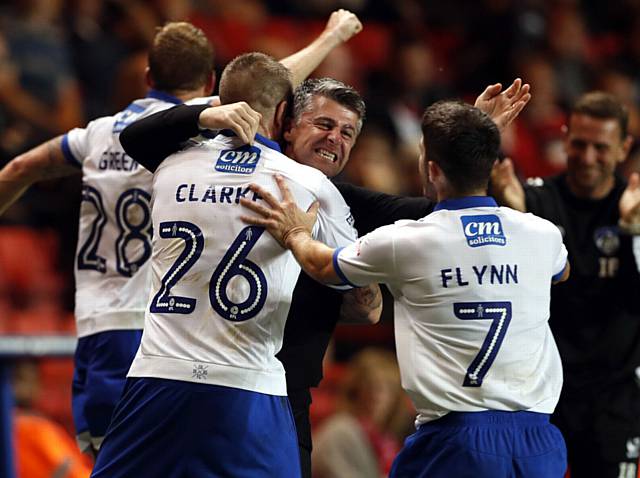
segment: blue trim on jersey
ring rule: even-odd
[[[214,139],[217,135],[218,137],[219,132],[214,130],[204,129],[205,130],[200,130],[199,133],[202,136],[208,139]]]
[[[182,100],[181,100],[174,96],[164,92],[152,89],[147,92],[146,98],[152,98],[164,101],[175,104],[183,104]]]
[[[269,148],[281,153],[282,152],[280,147],[278,143],[257,133],[255,137],[256,141],[257,141],[265,146],[269,147]]]
[[[495,199],[489,196],[469,196],[467,197],[443,200],[435,205],[434,211],[443,210],[455,210],[478,207],[499,207],[495,200]]]
[[[61,146],[62,152],[65,159],[72,165],[78,167],[82,167],[82,163],[77,159],[76,159],[71,150],[69,145],[68,138],[68,133],[63,136]]]
[[[567,263],[565,261],[565,265],[561,270],[561,271],[556,274],[552,276],[552,281],[558,281],[562,276],[567,267]]]
[[[258,133],[256,133],[255,138],[256,141],[278,152],[282,153],[281,149],[278,143],[270,139],[265,137]],[[231,130],[227,129],[219,130],[219,134],[229,137],[237,136],[235,132]]]
[[[338,285],[349,285],[357,288],[358,286],[350,282],[343,272],[339,267],[338,256],[340,252],[345,247],[340,247],[334,250],[332,261],[334,269],[336,273],[343,283]]]

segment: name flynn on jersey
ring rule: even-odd
[[[456,267],[441,269],[440,274],[442,287],[447,288],[451,286],[469,286],[469,281],[473,281],[480,285],[493,285],[514,284],[518,284],[518,264],[492,264],[490,265],[473,265],[470,269],[464,269],[461,267]]]
[[[248,185],[234,186],[236,187],[227,186],[188,184],[184,183],[177,186],[175,196],[176,203],[195,202],[199,202],[217,204],[239,204],[242,197],[253,201],[261,200],[263,198],[251,190]]]

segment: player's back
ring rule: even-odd
[[[261,201],[247,186],[252,182],[258,183],[278,195],[273,173],[280,173],[287,179],[297,203],[306,208],[318,198],[321,203],[317,228],[320,239],[336,245],[343,245],[354,239],[355,233],[349,222],[350,216],[348,208],[331,183],[318,171],[294,162],[280,153],[278,144],[258,135],[254,146],[242,145],[236,136],[221,134],[215,138],[196,144],[166,159],[154,173],[152,217],[155,228],[152,263],[152,289],[142,345],[131,371],[130,376],[150,376],[223,385],[277,395],[286,395],[283,366],[275,357],[281,345],[285,320],[290,305],[291,295],[300,270],[293,256],[287,252],[262,228],[244,225],[239,216],[250,213],[240,205],[240,198]]]
[[[86,128],[76,128],[63,136],[63,150],[67,159],[82,169],[83,180],[76,262],[76,318],[79,337],[109,330],[142,328],[148,288],[148,261],[151,256],[152,229],[150,207],[152,175],[126,154],[119,142],[119,134],[129,124],[138,119],[179,103],[178,98],[152,90],[146,98],[137,100],[116,115],[97,119],[89,123]]]
[[[466,207],[459,207],[463,200],[442,203],[436,211],[420,221],[409,221],[392,226],[396,254],[394,263],[399,279],[390,285],[396,300],[396,336],[404,386],[413,398],[420,414],[419,421],[431,420],[449,411],[512,410],[527,410],[551,413],[557,402],[562,382],[562,373],[558,351],[548,325],[551,278],[565,269],[566,253],[559,232],[553,224],[532,215],[497,207],[491,198],[472,198]]]

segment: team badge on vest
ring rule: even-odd
[[[239,148],[221,151],[216,163],[215,169],[216,171],[240,174],[252,174],[254,171],[259,161],[261,152],[259,148],[250,145],[246,145]]]
[[[506,240],[501,222],[498,216],[491,214],[486,215],[461,216],[461,220],[464,234],[470,247],[477,247],[491,245],[506,246]]]
[[[614,227],[602,227],[595,230],[594,235],[594,239],[596,246],[601,253],[607,256],[611,256],[617,252],[620,246],[620,239]]]

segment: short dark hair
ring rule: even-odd
[[[241,55],[232,60],[225,68],[221,76],[219,88],[220,99],[222,104],[228,104],[241,101],[248,103],[255,110],[263,115],[270,115],[275,108],[281,101],[290,99],[292,93],[291,74],[287,68],[270,56],[262,53],[253,52]]]
[[[577,101],[571,110],[571,114],[580,114],[599,119],[613,119],[618,122],[622,140],[628,135],[628,109],[612,94],[601,91],[594,91],[582,95]]]
[[[170,93],[180,91],[197,89],[207,84],[214,72],[214,55],[212,46],[203,31],[188,22],[170,22],[158,30],[148,54],[148,64],[155,88]]]
[[[500,132],[490,117],[475,107],[459,101],[439,101],[425,110],[422,121],[423,138],[427,160],[435,162],[443,171],[452,187],[460,194],[468,193],[478,188],[487,186],[492,167],[499,154],[500,142]]]
[[[293,102],[293,118],[295,123],[298,123],[302,114],[310,108],[311,102],[314,96],[322,96],[332,100],[352,111],[358,115],[357,134],[361,131],[366,112],[366,107],[364,101],[358,92],[352,87],[338,80],[330,78],[322,78],[318,79],[307,79],[295,90]]]

